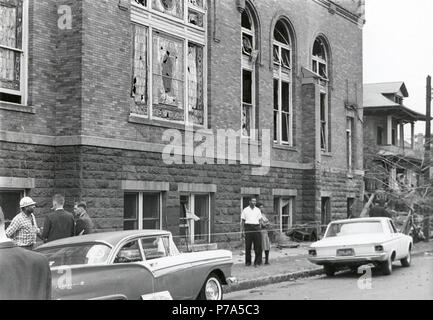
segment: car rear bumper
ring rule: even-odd
[[[388,256],[387,253],[382,253],[380,254],[360,256],[340,257],[336,256],[326,257],[308,257],[309,261],[315,264],[320,265],[330,264],[343,265],[348,265],[352,264],[356,265],[358,264],[360,265],[375,262],[381,262],[386,261]]]

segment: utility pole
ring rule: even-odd
[[[427,76],[427,84],[426,93],[427,91],[426,100],[426,123],[425,146],[424,160],[425,166],[425,176],[426,186],[430,186],[431,180],[431,165],[432,167],[431,158],[431,111],[432,93],[432,89],[431,76]],[[430,212],[424,212],[425,216],[424,225],[424,234],[428,243],[430,236]]]

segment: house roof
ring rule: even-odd
[[[386,83],[378,83],[364,84],[364,96],[363,105],[365,112],[372,111],[390,111],[399,114],[402,118],[406,118],[412,120],[417,120],[426,121],[426,115],[417,112],[386,97],[385,95],[401,93],[405,97],[409,97],[408,91],[404,82],[388,82]]]

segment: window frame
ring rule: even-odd
[[[256,93],[257,95],[256,86],[256,65],[255,61],[251,61],[252,56],[257,49],[256,28],[253,17],[249,9],[247,7],[244,13],[247,14],[251,25],[251,30],[247,29],[242,26],[242,14],[241,17],[241,35],[240,39],[241,47],[241,104],[240,112],[241,118],[241,138],[255,140],[256,136],[254,133],[256,129]],[[250,115],[250,126],[249,135],[244,135],[242,125],[243,113],[245,104],[243,100],[244,87],[244,83],[243,78],[244,70],[252,73],[251,82],[251,96],[252,100],[249,108],[251,108]],[[252,39],[252,54],[250,55],[244,53],[243,46],[243,38],[244,34],[250,36]]]
[[[146,6],[141,5],[134,0],[131,0],[132,4],[131,13],[131,24],[141,27],[146,27],[148,31],[147,46],[147,67],[147,75],[148,79],[147,92],[148,99],[147,108],[147,115],[131,112],[131,115],[141,118],[189,126],[193,126],[201,128],[208,128],[208,91],[207,87],[208,83],[208,61],[207,16],[206,1],[203,0],[203,8],[196,7],[187,0],[180,0],[184,2],[184,17],[180,19],[153,9],[150,0],[148,0]],[[181,121],[156,117],[153,114],[154,103],[153,94],[153,83],[154,79],[153,74],[153,40],[155,32],[182,41],[183,45],[183,68],[184,72],[183,77],[183,102],[184,120]],[[202,72],[203,92],[203,124],[194,123],[190,118],[188,74],[188,49],[190,44],[202,47],[203,53],[203,68]],[[190,9],[203,15],[203,27],[188,23],[188,13]],[[135,56],[133,52],[132,62],[132,79],[134,76],[134,60]],[[132,37],[132,42],[131,46],[135,48],[135,37]]]
[[[136,214],[137,214],[135,219],[125,219],[125,216],[123,216],[123,222],[128,221],[133,221],[137,222],[137,230],[144,230],[143,228],[144,224],[144,220],[152,221],[157,219],[144,219],[143,205],[144,201],[143,197],[145,194],[154,195],[158,195],[158,201],[159,209],[157,221],[158,220],[157,226],[158,225],[159,230],[162,230],[163,225],[162,224],[162,204],[163,206],[162,199],[162,192],[158,191],[153,192],[151,191],[125,191],[124,196],[128,194],[137,196],[137,210]]]
[[[0,48],[15,52],[15,53],[20,54],[20,90],[16,90],[4,88],[0,86],[0,93],[2,93],[20,97],[21,101],[20,103],[16,103],[10,102],[4,100],[0,100],[0,103],[7,103],[26,106],[28,103],[28,57],[29,51],[28,47],[29,35],[29,0],[23,0],[22,7],[22,40],[22,47],[21,49],[0,45]]]
[[[274,206],[278,203],[278,208],[273,208],[277,210],[278,226],[280,233],[282,233],[286,232],[293,227],[294,217],[294,205],[296,198],[297,197],[274,197]],[[289,214],[283,214],[282,208],[283,210],[282,203],[284,201],[289,201]],[[288,217],[288,230],[285,231],[283,227],[283,217]]]
[[[354,168],[354,145],[355,145],[353,140],[354,136],[354,130],[355,122],[353,117],[346,117],[346,133],[347,145],[346,143],[347,149],[347,164],[349,173],[352,173]],[[350,123],[350,128],[349,126]]]
[[[274,120],[274,127],[277,126],[277,140],[273,139],[275,144],[285,145],[293,147],[294,134],[293,127],[293,55],[292,42],[290,37],[290,33],[285,21],[280,20],[287,30],[288,40],[289,44],[287,44],[277,41],[274,36],[277,23],[274,28],[272,46],[272,52],[273,80],[278,81],[278,109],[277,124]],[[288,137],[288,141],[283,141],[283,104],[282,106],[283,97],[282,92],[283,82],[288,84],[289,90],[289,110]],[[282,54],[283,50],[289,51],[290,63],[292,64],[287,68],[290,72],[284,72],[285,68],[283,62]],[[276,46],[278,49],[279,62],[277,64],[274,58],[274,52]],[[275,106],[273,106],[274,113],[276,111]]]
[[[181,192],[179,197],[188,197],[189,210],[193,213],[195,214],[195,196],[207,196],[208,208],[208,226],[209,233],[207,236],[207,243],[211,243],[212,229],[211,230],[212,225],[211,200],[211,193],[203,192],[204,193],[196,192]],[[194,244],[197,239],[196,240],[195,227],[195,222],[189,225],[191,238],[188,240],[190,240],[190,244]]]
[[[325,87],[321,86],[320,91],[320,99],[319,104],[320,102],[320,147],[323,153],[324,152],[328,152],[330,151],[329,144],[329,130],[330,132],[329,123],[329,111],[328,96],[328,92],[327,87]],[[322,96],[324,96],[323,101],[324,102],[323,109],[323,113],[324,117],[322,120]],[[324,126],[324,130],[323,131],[322,126]],[[324,146],[322,146],[322,141],[324,144]]]

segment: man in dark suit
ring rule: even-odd
[[[54,212],[48,214],[45,221],[41,238],[46,242],[50,242],[56,240],[75,236],[74,235],[74,219],[72,214],[64,210],[64,206],[65,200],[64,196],[58,194],[53,197],[53,208]]]
[[[16,246],[6,235],[5,228],[5,218],[2,210],[0,206],[0,300],[51,300],[51,273],[48,260],[44,255]]]

